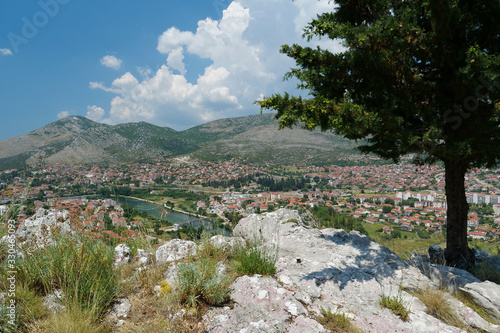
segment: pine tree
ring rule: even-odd
[[[363,141],[359,148],[362,152],[373,153],[396,162],[404,155],[414,154],[416,163],[442,162],[445,168],[446,194],[448,202],[446,264],[468,269],[475,261],[467,241],[467,205],[464,181],[467,170],[473,167],[492,167],[500,162],[500,18],[500,0],[465,1],[455,0],[424,1],[412,0],[336,0],[332,5],[332,12],[322,14],[305,27],[304,36],[309,40],[318,37],[341,41],[346,50],[335,54],[328,50],[297,45],[283,45],[281,52],[294,59],[298,67],[291,70],[285,77],[299,79],[299,87],[309,92],[308,97],[292,96],[286,92],[269,97],[257,102],[264,109],[276,109],[281,128],[301,123],[307,129],[331,130],[350,139]]]

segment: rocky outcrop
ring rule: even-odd
[[[47,210],[43,208],[39,208],[34,215],[22,221],[16,231],[16,238],[21,241],[20,245],[24,248],[28,246],[30,250],[35,250],[38,248],[42,248],[51,244],[54,240],[54,236],[60,233],[71,233],[72,231],[69,223],[67,221],[68,213],[64,211]]]
[[[467,284],[459,289],[469,296],[474,302],[480,306],[487,312],[496,318],[500,318],[500,287],[496,284],[489,281],[483,282],[476,282]]]
[[[277,251],[277,272],[274,277],[246,276],[238,278],[231,286],[232,307],[211,309],[205,317],[209,332],[322,332],[326,330],[316,320],[322,308],[343,313],[351,319],[355,326],[367,332],[463,332],[460,328],[450,326],[426,313],[426,306],[408,292],[429,288],[437,288],[440,281],[426,276],[416,267],[402,261],[391,251],[372,240],[356,232],[349,233],[338,229],[315,229],[304,226],[298,212],[283,209],[264,215],[252,215],[240,221],[234,230],[234,234],[251,242],[258,242]],[[500,289],[498,285],[465,280],[458,286],[482,295],[493,309],[496,298],[486,298]],[[381,295],[398,297],[410,312],[408,321],[404,322],[389,310],[380,306]],[[467,321],[488,332],[500,332],[500,327],[487,323],[471,310],[462,305],[457,307],[457,313],[473,318]],[[475,287],[476,283],[485,289]]]
[[[113,305],[112,309],[107,315],[105,319],[108,323],[112,324],[117,327],[123,325],[128,316],[131,309],[131,304],[128,299],[124,297],[120,297]]]
[[[131,249],[125,244],[120,244],[115,247],[115,253],[114,266],[116,267],[130,262],[131,260]]]
[[[156,261],[158,264],[171,262],[182,259],[188,256],[196,253],[197,245],[195,242],[178,239],[174,239],[161,246],[156,250]]]
[[[138,249],[137,252],[137,260],[140,265],[145,266],[151,263],[151,262],[150,258],[152,254],[142,249]]]

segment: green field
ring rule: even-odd
[[[368,236],[380,244],[387,247],[401,258],[407,260],[412,253],[426,253],[429,246],[438,244],[442,247],[445,247],[445,241],[441,234],[432,234],[430,239],[422,239],[414,232],[401,231],[402,238],[395,238],[387,240],[382,237],[382,233],[375,231],[385,225],[394,226],[389,224],[379,224],[363,223],[363,227],[367,230]],[[406,234],[407,238],[403,239]]]

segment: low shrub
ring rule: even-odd
[[[230,291],[228,287],[230,281],[226,275],[218,272],[217,266],[217,262],[209,259],[200,259],[199,261],[188,263],[182,263],[178,265],[178,290],[177,290],[180,301],[190,307],[197,307],[201,301],[208,305],[217,306],[221,305],[228,300]]]

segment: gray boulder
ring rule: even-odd
[[[253,214],[239,221],[233,231],[234,236],[241,237],[248,241],[253,242],[260,243],[264,242],[270,244],[277,244],[279,241],[277,237],[282,223],[286,223],[291,220],[290,224],[296,225],[297,222],[301,223],[301,218],[297,211],[290,210],[282,208],[274,212],[269,213],[264,216]]]
[[[431,264],[426,262],[422,262],[418,263],[415,263],[415,266],[419,268],[423,274],[433,281],[437,285],[441,287],[439,288],[445,289],[452,293],[457,291],[461,287],[465,286],[467,284],[481,281],[470,273],[464,270],[458,268],[447,266]]]
[[[476,262],[480,262],[488,258],[492,257],[492,255],[487,252],[483,250],[475,249],[477,248],[472,248],[472,251],[474,255]]]
[[[479,282],[470,283],[460,288],[459,289],[468,296],[472,300],[481,307],[496,318],[500,318],[500,285],[489,281]]]
[[[494,270],[500,274],[500,256],[488,256],[481,261],[480,264],[485,264],[492,270]]]
[[[294,293],[284,288],[275,280],[269,277],[262,277],[258,275],[252,277],[244,276],[237,279],[231,286],[232,292],[231,297],[235,304],[233,309],[227,308],[212,310],[205,318],[212,318],[209,325],[208,332],[284,332],[297,331],[298,327],[302,327],[306,332],[325,332],[324,328],[317,322],[313,320],[306,319],[307,311],[298,299],[294,297]],[[290,326],[296,327],[291,331]]]
[[[430,262],[434,264],[438,264],[443,265],[445,264],[445,252],[442,248],[437,245],[433,245],[428,248]]]
[[[46,210],[40,207],[34,215],[22,221],[16,231],[16,237],[22,242],[19,244],[23,247],[28,247],[28,251],[32,251],[44,247],[53,243],[55,234],[58,233],[68,234],[73,232],[68,222],[59,222],[60,219],[65,220],[67,217],[67,212],[64,212],[52,210]]]
[[[239,237],[231,237],[220,235],[215,235],[210,238],[210,243],[215,247],[225,249],[229,249],[244,245],[245,244],[245,240],[243,238]]]
[[[120,244],[115,247],[115,254],[114,267],[119,266],[130,262],[131,260],[131,249],[125,244]]]
[[[123,325],[129,314],[131,309],[131,303],[126,297],[122,297],[117,300],[108,314],[105,319],[107,322],[119,327],[119,326]]]
[[[178,239],[174,239],[161,246],[156,250],[156,260],[158,264],[166,263],[182,259],[190,255],[195,255],[197,248],[197,244],[191,241],[184,240]]]
[[[62,290],[55,290],[53,293],[48,295],[43,298],[43,300],[42,304],[46,307],[48,311],[55,314],[56,313],[60,312],[65,309],[65,306],[61,304],[61,302],[64,296],[62,292]]]
[[[150,264],[151,260],[150,261],[151,254],[145,250],[141,249],[138,249],[137,252],[137,262],[143,266]]]

